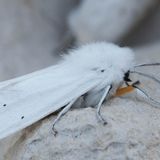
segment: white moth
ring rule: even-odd
[[[63,108],[54,122],[53,127],[62,115],[68,111],[75,102],[83,95],[86,106],[97,106],[97,117],[104,123],[106,122],[102,117],[100,111],[102,104],[106,97],[114,95],[116,91],[124,82],[128,83],[130,81],[129,76],[129,72],[134,72],[134,68],[143,66],[148,64],[140,65],[135,65],[134,60],[134,55],[131,49],[127,48],[122,48],[110,43],[100,42],[102,43],[95,43],[86,45],[74,50],[70,51],[69,55],[63,57],[64,58],[59,64],[40,71],[0,83],[0,139],[1,139],[22,129],[30,125],[48,115],[62,108]],[[131,86],[136,88],[143,96],[148,97],[137,85],[137,83],[135,83]]]

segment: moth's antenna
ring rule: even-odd
[[[135,73],[144,77],[146,77],[151,79],[160,84],[160,80],[155,77],[151,75],[146,74],[138,71],[130,71],[130,73]]]
[[[160,108],[160,103],[160,102],[159,102],[155,100],[151,97],[142,89],[137,86],[134,86],[134,88],[136,88],[138,92],[137,93],[143,97],[143,98],[148,100],[154,107],[158,108]],[[158,106],[159,106],[159,107],[158,107]]]
[[[135,68],[139,67],[152,66],[160,66],[160,63],[158,62],[156,63],[149,63],[139,64],[133,67],[135,67]]]

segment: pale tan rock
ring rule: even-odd
[[[95,111],[95,109],[91,108],[87,108],[83,109],[70,111],[57,123],[56,128],[59,132],[56,137],[52,134],[51,127],[53,122],[54,116],[52,116],[36,124],[37,128],[35,128],[35,125],[25,130],[25,132],[8,151],[5,156],[5,160],[27,160],[31,159],[38,160],[43,160],[50,159],[55,160],[59,159],[63,160],[70,159],[84,160],[84,159],[88,160],[92,159],[99,160],[103,159],[108,160],[114,159],[119,160],[131,159],[136,160],[152,160],[150,159],[158,160],[160,157],[160,110],[152,107],[144,103],[136,102],[132,100],[116,98],[116,99],[110,101],[103,109],[103,115],[108,122],[108,125],[104,126],[101,123],[97,122]]]

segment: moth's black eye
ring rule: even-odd
[[[129,82],[131,82],[130,77],[129,79],[130,71],[127,71],[124,75],[124,81]]]

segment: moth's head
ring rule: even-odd
[[[132,80],[130,78],[130,70],[128,70],[128,71],[124,73],[124,75],[123,79],[126,84],[130,83],[128,82],[132,82]]]
[[[129,85],[127,86],[132,85],[133,87],[137,87],[135,86],[140,84],[140,81],[139,80],[133,81],[130,76],[130,73],[133,71],[128,70],[124,75],[123,79],[126,85]]]
[[[160,105],[160,102],[158,102],[149,96],[148,93],[147,93],[142,89],[140,85],[141,83],[141,79],[140,80],[138,79],[133,80],[132,76],[133,76],[133,78],[135,74],[139,75],[141,77],[141,76],[147,78],[151,80],[153,80],[154,83],[156,83],[160,84],[160,80],[152,75],[148,74],[149,73],[144,73],[141,71],[139,71],[139,68],[143,67],[154,66],[160,66],[160,65],[159,61],[158,63],[147,63],[135,65],[133,68],[133,70],[129,70],[126,72],[124,74],[123,80],[127,86],[128,87],[118,88],[115,95],[118,96],[122,95],[126,93],[134,90],[135,88],[139,95],[140,93],[141,97],[142,95],[146,98],[152,103],[158,103],[156,104]],[[133,75],[131,76],[130,76],[131,74]]]

